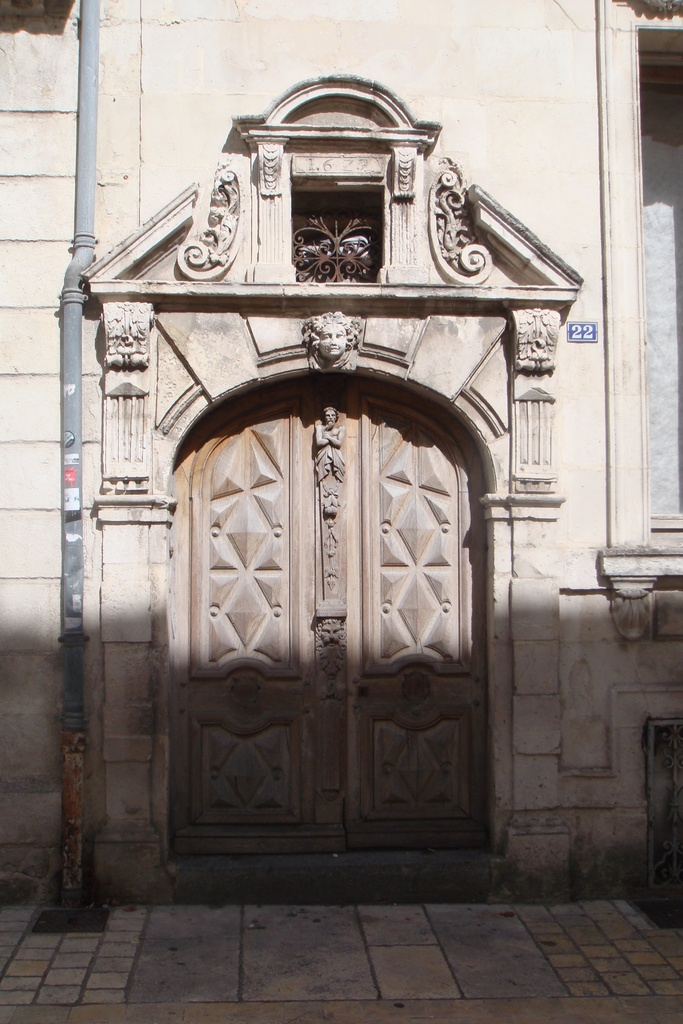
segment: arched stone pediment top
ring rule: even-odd
[[[359,131],[365,134],[404,133],[417,136],[423,148],[432,147],[439,135],[441,127],[438,123],[417,120],[399,97],[382,85],[356,76],[331,76],[298,83],[281,95],[262,115],[235,118],[236,129],[245,137],[276,131],[280,134],[303,128]]]

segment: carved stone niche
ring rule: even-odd
[[[301,83],[280,97],[263,115],[236,118],[235,125],[250,149],[252,164],[252,204],[255,214],[252,236],[252,265],[247,278],[256,282],[316,281],[423,282],[428,279],[427,254],[417,227],[425,220],[423,156],[432,148],[440,132],[440,125],[416,120],[397,97],[375,83],[351,76],[337,76]],[[293,215],[298,210],[305,223],[297,225],[296,267],[293,261]]]

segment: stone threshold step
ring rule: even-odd
[[[363,851],[304,854],[257,854],[177,857],[173,902],[183,904],[300,904],[304,905],[358,903],[468,903],[487,902],[491,892],[491,856],[484,851],[464,850],[436,851]]]

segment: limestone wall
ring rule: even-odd
[[[652,18],[625,2],[605,4],[615,30],[601,64],[594,0],[295,0],[102,0],[97,211],[98,256],[102,255],[194,181],[209,187],[221,152],[243,152],[231,118],[260,112],[296,81],[338,73],[376,80],[399,95],[419,118],[443,124],[436,153],[455,157],[467,175],[529,227],[585,279],[571,319],[598,321],[598,345],[570,344],[561,332],[556,375],[558,493],[566,498],[556,520],[539,527],[519,518],[491,529],[507,546],[509,565],[491,565],[497,581],[490,607],[498,618],[490,648],[490,673],[509,682],[491,690],[491,741],[496,763],[492,800],[494,850],[509,857],[498,884],[522,891],[514,861],[533,863],[535,835],[558,866],[558,890],[568,886],[569,868],[580,891],[602,884],[615,887],[625,862],[632,881],[644,880],[646,808],[641,730],[648,715],[667,717],[680,713],[681,640],[675,629],[659,640],[627,641],[617,631],[610,613],[610,583],[599,571],[599,551],[609,545],[649,542],[642,387],[642,314],[637,247],[637,154],[633,27]],[[4,652],[0,680],[1,893],[17,899],[49,895],[58,868],[60,661],[56,640],[59,630],[59,334],[56,310],[71,237],[77,64],[76,6],[65,2],[40,17],[0,21],[5,60],[0,95],[0,462],[5,484],[0,497],[0,627]],[[88,719],[87,851],[108,820],[148,817],[166,850],[166,528],[126,527],[126,543],[110,548],[103,580],[101,533],[93,517],[85,516]],[[102,336],[95,301],[88,306],[84,345],[84,503],[91,509],[101,483]],[[611,152],[616,193],[625,213],[615,228],[624,261],[606,265],[602,246],[611,229],[600,171]],[[127,593],[144,594],[142,634],[126,636]],[[105,736],[138,738],[135,755],[110,747],[105,779]],[[606,380],[617,397],[606,406]],[[605,343],[616,345],[607,363]]]
[[[61,657],[57,642],[60,615],[59,328],[56,314],[73,228],[77,38],[71,3],[48,4],[46,16],[1,17],[2,60],[0,67],[0,465],[4,484],[0,498],[0,649],[0,836],[0,897],[21,900],[54,895],[59,858],[61,792],[60,747]]]

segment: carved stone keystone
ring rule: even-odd
[[[345,316],[342,312],[332,312],[306,319],[302,325],[303,340],[307,348],[310,368],[326,372],[343,369],[354,370],[356,366],[357,350],[362,324],[361,318]]]

